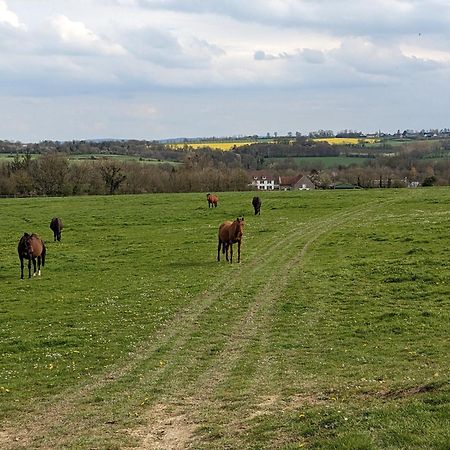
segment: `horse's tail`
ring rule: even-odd
[[[42,246],[43,246],[41,254],[41,265],[43,266],[45,265],[46,249],[45,245],[42,241]]]

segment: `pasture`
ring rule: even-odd
[[[281,157],[279,158],[273,157],[265,159],[268,165],[279,163],[287,160],[292,161],[299,167],[315,167],[327,169],[342,167],[348,167],[352,165],[364,166],[368,161],[372,161],[374,160],[367,157],[347,156],[341,155],[343,156],[313,156],[291,157],[287,158]]]
[[[0,445],[2,449],[60,448],[83,449],[181,448],[212,449],[448,449],[450,445],[449,373],[450,188],[408,190],[261,192],[261,216],[253,216],[252,192],[220,193],[219,207],[209,209],[204,193],[54,198],[1,199],[0,309]],[[38,233],[46,242],[47,254],[41,277],[21,280],[16,244],[25,231]],[[240,264],[216,261],[218,224],[242,216],[246,217]],[[55,215],[65,222],[61,242],[55,242],[48,223]]]
[[[131,162],[151,164],[165,164],[178,165],[182,163],[171,161],[159,160],[152,158],[148,158],[131,155],[102,154],[93,154],[74,154],[69,156],[69,161],[76,163],[91,161],[102,161]],[[13,161],[15,155],[13,154],[0,153],[0,163],[9,162]],[[40,155],[36,154],[31,154],[31,159],[35,159]]]

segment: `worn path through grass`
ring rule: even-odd
[[[15,441],[14,445],[31,447],[43,445],[55,448],[74,445],[82,447],[93,440],[90,445],[99,445],[107,437],[117,439],[116,433],[139,438],[145,448],[172,448],[174,436],[180,433],[185,441],[175,445],[186,445],[195,438],[193,433],[202,420],[201,413],[215,408],[214,414],[221,415],[222,402],[216,391],[226,380],[238,360],[243,357],[246,348],[264,337],[264,330],[271,318],[273,303],[288,283],[291,269],[300,264],[306,251],[323,234],[352,218],[363,215],[376,205],[351,209],[310,223],[283,236],[272,235],[264,244],[270,249],[269,254],[262,252],[246,264],[230,266],[228,275],[195,299],[149,341],[131,353],[124,363],[105,374],[95,378],[89,384],[64,393],[60,398],[51,400],[48,405],[21,419],[21,429],[7,432]],[[151,409],[142,416],[148,418],[144,426],[120,431],[115,428],[136,409],[145,411],[147,404]],[[258,386],[254,386],[252,405],[259,404]],[[174,416],[183,419],[184,425],[170,419]],[[187,434],[182,428],[190,429]]]

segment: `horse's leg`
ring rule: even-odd
[[[239,239],[238,244],[238,263],[240,263],[240,252],[241,242]]]
[[[217,248],[217,261],[220,261],[220,249],[222,246],[222,253],[225,253],[225,249],[226,245],[225,242],[222,242],[219,237],[219,244]]]
[[[23,257],[20,257],[21,271],[21,279],[23,279],[24,278],[23,274],[24,268],[24,264]]]
[[[28,266],[29,278],[31,278],[31,258],[29,258],[28,261]]]
[[[39,256],[37,257],[38,267],[38,276],[41,276],[41,256]]]
[[[33,266],[33,276],[36,276],[36,258],[34,257],[32,258]]]
[[[230,252],[230,258],[229,262],[232,263],[233,251],[233,247],[232,243],[229,244]]]

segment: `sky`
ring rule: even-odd
[[[306,133],[321,129],[339,131],[349,129],[370,133],[378,131],[391,132],[408,129],[450,128],[450,0],[68,0],[0,0],[0,140],[38,142],[43,140],[118,139],[164,139],[180,137],[199,137]]]

